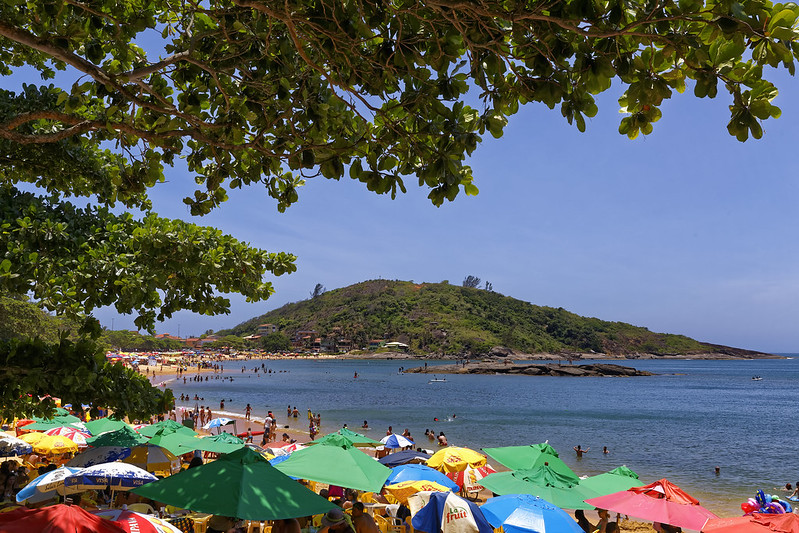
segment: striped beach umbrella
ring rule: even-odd
[[[60,426],[43,432],[47,435],[56,436],[62,436],[71,440],[80,447],[86,447],[87,445],[86,439],[92,436],[88,433],[75,428],[64,426]]]

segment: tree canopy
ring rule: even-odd
[[[205,2],[166,0],[0,0],[0,75],[12,80],[21,68],[40,73],[43,83],[0,91],[0,251],[0,289],[11,295],[29,294],[46,309],[79,316],[103,305],[114,305],[120,313],[137,313],[136,325],[152,330],[156,321],[182,309],[211,314],[226,313],[230,302],[219,293],[237,292],[254,302],[268,297],[273,288],[262,277],[294,271],[294,256],[255,249],[214,229],[166,219],[150,212],[149,189],[164,180],[165,170],[181,162],[195,178],[196,191],[183,200],[193,215],[204,215],[224,202],[229,190],[258,184],[281,212],[299,199],[298,191],[308,178],[355,179],[376,193],[395,195],[414,179],[435,205],[478,191],[467,161],[486,133],[500,138],[508,120],[524,103],[544,103],[582,131],[598,108],[594,97],[616,83],[623,88],[619,132],[632,138],[652,131],[665,100],[689,88],[701,99],[726,91],[730,104],[729,132],[741,141],[762,135],[761,121],[779,116],[776,87],[764,77],[764,67],[784,68],[792,74],[799,49],[798,5],[760,0],[659,1],[579,0],[524,2],[514,0],[353,2],[348,0],[212,0]],[[87,199],[98,206],[74,207],[69,198]],[[140,215],[119,214],[119,205]]]

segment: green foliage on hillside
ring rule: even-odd
[[[49,343],[57,343],[62,331],[77,331],[78,326],[73,322],[47,314],[35,305],[25,300],[6,297],[0,297],[0,339],[38,338]]]
[[[622,323],[583,317],[559,308],[538,306],[493,292],[441,283],[416,284],[402,281],[373,280],[326,292],[312,299],[290,304],[250,320],[220,334],[248,335],[254,332],[258,324],[269,323],[279,326],[280,331],[290,335],[297,330],[315,330],[322,336],[330,334],[338,327],[340,337],[352,340],[354,346],[365,346],[369,339],[399,340],[408,344],[413,352],[438,354],[485,353],[495,346],[504,346],[524,353],[601,352],[612,354],[651,353],[660,355],[671,354],[701,353],[709,351],[708,345],[680,335],[654,333],[644,328]]]

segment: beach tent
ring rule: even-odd
[[[645,485],[638,479],[638,475],[633,471],[625,466],[620,466],[608,472],[583,479],[580,482],[581,485],[594,491],[599,495],[605,495],[626,490],[630,488]]]
[[[537,463],[541,455],[545,455],[556,458],[560,455],[552,446],[547,443],[540,443],[524,446],[511,446],[492,448],[483,448],[483,451],[494,460],[511,470],[517,470],[530,469],[539,466]]]
[[[245,447],[196,468],[188,469],[161,480],[135,489],[133,493],[167,504],[195,511],[257,521],[285,519],[325,513],[335,507],[332,503],[281,473],[259,454]]]
[[[295,452],[286,460],[274,467],[287,475],[303,479],[366,491],[379,492],[390,474],[391,470],[356,448],[345,437],[337,436],[337,438],[331,438],[327,443],[311,446]]]
[[[572,517],[560,508],[538,497],[525,494],[514,494],[490,498],[480,508],[488,522],[495,528],[501,528],[506,533],[536,533],[547,532],[570,533],[583,533],[582,529]]]
[[[718,518],[715,514],[701,506],[698,500],[664,478],[653,483],[603,496],[586,499],[587,504],[616,513],[624,514],[645,520],[667,524],[679,527],[700,531],[708,519]]]
[[[36,532],[59,533],[127,533],[124,529],[110,521],[94,515],[77,506],[59,504],[36,509],[23,508],[0,514],[0,530],[4,533],[27,533]]]
[[[583,502],[587,498],[592,498],[598,494],[593,491],[580,486],[580,478],[573,473],[567,474],[546,465],[542,465],[534,469],[495,473],[485,477],[480,482],[485,488],[499,495],[516,494],[528,494],[539,497],[559,507],[566,509],[593,509],[594,505]]]

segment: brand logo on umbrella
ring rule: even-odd
[[[445,515],[445,525],[455,520],[468,517],[467,513],[467,509],[463,507],[450,507]]]

